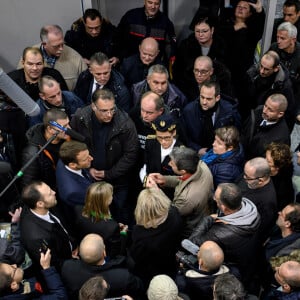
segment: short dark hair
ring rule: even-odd
[[[42,185],[44,183],[41,181],[34,181],[25,187],[22,192],[22,200],[28,207],[32,209],[36,208],[36,206],[37,202],[43,199],[43,198],[40,192],[37,188],[37,187]]]
[[[232,183],[222,183],[217,186],[221,189],[220,197],[220,201],[223,205],[229,209],[233,210],[237,210],[241,207],[242,199],[242,194],[241,190],[236,184]]]
[[[88,17],[89,18],[92,20],[96,20],[94,19],[99,18],[101,22],[102,20],[102,16],[98,9],[88,8],[90,9],[86,9],[83,15],[83,19],[85,24]]]
[[[220,94],[220,86],[218,82],[214,80],[208,80],[201,83],[200,88],[200,92],[202,88],[203,87],[210,88],[214,87],[215,89],[215,96],[221,95]]]
[[[293,207],[294,210],[286,214],[285,219],[285,221],[289,221],[291,225],[291,228],[292,232],[300,232],[300,204],[298,203],[290,203],[289,206]]]
[[[113,93],[108,89],[97,89],[92,95],[92,99],[91,99],[93,103],[97,102],[98,99],[111,101],[115,101],[115,98]]]
[[[215,300],[244,300],[246,296],[246,294],[243,286],[241,282],[233,275],[229,273],[225,273],[218,276],[216,278],[214,282],[214,292],[213,290]]]
[[[48,110],[47,110],[44,115],[43,118],[43,122],[45,129],[48,126],[50,121],[55,121],[55,122],[60,119],[67,119],[68,117],[68,115],[63,111],[56,108],[52,108]]]
[[[96,277],[92,277],[85,282],[82,286],[79,291],[79,300],[104,300],[105,296],[106,296],[108,291],[107,287],[104,286],[105,281],[103,277],[101,276],[94,276]]]
[[[298,0],[286,0],[283,5],[283,7],[286,6],[286,7],[290,7],[294,6],[297,13],[300,11],[300,1]]]
[[[193,175],[196,171],[199,163],[199,157],[197,153],[197,152],[192,149],[184,147],[174,147],[171,153],[170,152],[170,157],[175,163],[179,171],[180,170],[184,170],[189,173]]]
[[[73,140],[69,141],[66,141],[62,144],[60,148],[59,153],[60,158],[65,165],[67,165],[70,163],[77,163],[77,155],[82,151],[84,151],[88,149],[86,144]]]

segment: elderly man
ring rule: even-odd
[[[201,86],[200,93],[200,97],[186,105],[183,111],[182,117],[183,125],[184,125],[188,140],[188,146],[192,148],[201,155],[205,154],[208,148],[211,148],[215,135],[214,130],[221,127],[232,125],[240,129],[240,116],[237,109],[238,103],[233,99],[225,98],[220,96],[220,85],[216,82],[205,81]]]
[[[124,294],[129,294],[136,299],[141,299],[139,298],[143,293],[143,286],[141,280],[137,277],[133,275],[124,267],[125,261],[125,257],[121,257],[114,259],[106,260],[105,246],[102,237],[96,234],[87,234],[81,242],[79,249],[81,260],[67,260],[62,267],[62,277],[68,291],[70,299],[76,299],[78,295],[78,292],[83,284],[89,279],[97,275],[101,275],[110,286],[110,289],[107,296],[110,297],[115,297]]]
[[[299,99],[300,93],[300,87],[299,89],[300,81],[300,42],[297,42],[297,29],[294,25],[289,22],[284,22],[278,26],[277,31],[277,43],[273,43],[270,47],[270,50],[273,50],[278,53],[281,63],[286,66],[289,72],[290,78],[292,82],[295,96],[295,99]],[[299,122],[300,120],[300,106],[298,102],[297,104],[296,113],[296,117]]]
[[[159,173],[153,173],[149,174],[146,184],[147,187],[156,187],[158,185],[175,188],[174,197],[172,200],[173,205],[177,208],[184,220],[183,237],[188,237],[192,232],[195,227],[205,216],[209,214],[209,201],[212,197],[213,185],[213,178],[206,164],[200,160],[196,152],[191,149],[183,147],[175,147],[169,155],[171,159],[169,164],[176,176],[164,176]]]
[[[89,64],[89,60],[92,55],[97,52],[102,52],[106,54],[110,59],[110,63],[114,65],[118,62],[118,58],[116,56],[116,48],[114,42],[114,37],[116,29],[109,21],[102,17],[101,13],[96,9],[90,8],[86,9],[82,17],[77,20],[72,24],[71,29],[66,32],[65,39],[66,44],[76,50],[83,58],[86,63]]]
[[[151,66],[155,64],[162,64],[161,58],[158,57],[159,51],[159,45],[157,41],[151,37],[143,39],[139,47],[139,53],[130,56],[124,59],[120,67],[120,71],[123,75],[128,88],[131,88],[132,85],[143,80],[147,77],[148,71]]]
[[[64,45],[64,40],[62,28],[58,25],[47,25],[41,28],[40,33],[41,44],[33,46],[40,48],[43,55],[46,66],[57,70],[61,73],[67,84],[69,90],[72,91],[74,88],[79,74],[87,68],[87,66],[80,55],[74,50],[68,46]],[[18,68],[22,68],[22,60],[19,61]]]
[[[165,104],[169,109],[171,114],[176,118],[180,116],[183,109],[187,101],[186,97],[183,94],[176,86],[168,81],[169,77],[167,69],[162,65],[157,64],[150,67],[148,71],[147,79],[144,80],[133,85],[132,90],[133,97],[133,101],[134,105],[140,105],[140,100],[143,94],[148,91],[151,91],[157,94],[163,98]]]
[[[245,150],[246,159],[262,156],[263,158],[265,154],[265,147],[272,142],[281,142],[290,145],[290,133],[284,117],[288,104],[285,96],[281,94],[273,94],[267,98],[263,106],[259,106],[254,110],[252,115],[246,120],[242,130],[241,140]]]
[[[123,76],[116,70],[112,68],[109,58],[105,54],[101,52],[97,52],[90,58],[90,62],[89,69],[80,74],[74,91],[76,95],[80,98],[87,104],[91,104],[92,95],[96,90],[101,89],[107,89],[111,90],[114,95],[117,107],[122,109],[128,112],[131,107],[131,97],[129,92],[124,82]]]
[[[79,98],[72,92],[66,91],[62,91],[59,84],[53,77],[46,75],[41,78],[39,82],[40,98],[36,101],[40,108],[40,112],[39,115],[33,117],[29,117],[29,125],[32,126],[39,123],[42,123],[44,114],[48,110],[52,108],[58,109],[64,111],[70,119],[74,115],[76,110],[84,105],[83,101]]]
[[[242,276],[242,280],[247,286],[251,283],[255,268],[255,264],[258,241],[257,231],[260,223],[260,217],[256,207],[253,202],[246,198],[242,197],[241,191],[238,186],[232,183],[220,183],[215,192],[214,199],[219,209],[218,214],[205,217],[194,230],[192,234],[189,238],[193,243],[200,246],[206,241],[210,240],[215,242],[221,247],[224,252],[225,262],[236,264]]]
[[[113,93],[106,89],[99,89],[93,93],[91,104],[77,111],[71,121],[72,128],[86,137],[86,142],[93,157],[92,166],[90,169],[90,175],[97,181],[104,180],[110,182],[114,187],[114,193],[112,207],[112,216],[119,222],[126,224],[129,222],[128,201],[127,197],[130,171],[135,165],[139,148],[136,130],[132,121],[126,113],[118,108]]]
[[[159,42],[160,54],[166,64],[169,60],[174,61],[176,48],[176,37],[173,23],[172,23],[168,17],[159,10],[161,2],[161,0],[144,0],[144,6],[139,8],[132,9],[126,12],[124,16],[122,17],[118,26],[119,44],[122,45],[121,56],[126,57],[138,52],[138,47],[142,39],[146,37],[153,37]]]

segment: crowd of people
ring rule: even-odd
[[[39,110],[35,116],[28,116],[2,91],[0,97],[0,185],[2,190],[13,181],[12,185],[1,195],[0,220],[9,224],[4,234],[0,230],[0,299],[61,299],[102,300],[113,296],[129,300],[194,299],[236,300],[245,299],[300,299],[300,207],[295,168],[300,160],[294,159],[297,149],[291,149],[291,131],[300,121],[300,0],[285,0],[282,9],[283,17],[275,20],[271,48],[255,62],[255,50],[263,35],[265,13],[261,0],[200,1],[199,8],[190,24],[191,34],[185,39],[177,43],[174,23],[160,10],[161,0],[143,0],[140,7],[127,11],[116,27],[96,9],[86,9],[82,17],[76,19],[65,35],[59,25],[53,24],[41,27],[39,45],[25,45],[18,67],[7,75],[38,104]]]

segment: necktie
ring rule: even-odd
[[[96,85],[96,89],[94,90],[96,90],[100,89],[100,86],[97,82]]]
[[[88,180],[90,181],[91,179],[87,170],[85,169],[80,170],[82,171],[82,176]]]
[[[263,120],[260,125],[262,127],[266,127],[267,125],[267,121],[265,120]]]

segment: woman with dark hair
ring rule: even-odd
[[[195,19],[193,26],[193,31],[188,38],[184,39],[181,43],[176,54],[176,59],[173,68],[173,72],[174,82],[187,97],[189,101],[194,100],[199,94],[199,89],[197,86],[194,76],[194,63],[196,58],[200,56],[208,56],[217,64],[217,68],[224,72],[228,72],[227,77],[230,77],[230,73],[222,63],[225,61],[226,53],[225,44],[223,40],[215,34],[215,23],[212,18],[204,16],[199,16],[199,18]]]
[[[91,184],[88,189],[86,194],[84,206],[75,206],[75,222],[76,230],[79,241],[81,241],[83,237],[90,233],[95,233],[100,235],[103,239],[106,246],[106,251],[108,256],[114,256],[120,253],[121,249],[121,242],[120,229],[123,233],[127,231],[127,226],[120,224],[113,220],[110,212],[109,207],[112,202],[113,192],[113,188],[111,184],[102,181]]]
[[[270,173],[275,189],[277,197],[277,201],[278,211],[280,211],[288,204],[294,201],[294,190],[292,181],[293,171],[292,156],[291,151],[289,146],[285,144],[274,142],[266,146],[266,159],[270,167],[271,173]]]
[[[235,182],[237,178],[241,175],[243,171],[244,161],[244,152],[242,146],[239,142],[239,132],[236,127],[232,126],[227,126],[216,129],[215,134],[215,139],[213,143],[213,147],[205,154],[200,159],[205,162],[209,168],[213,176],[215,190],[219,183]]]

